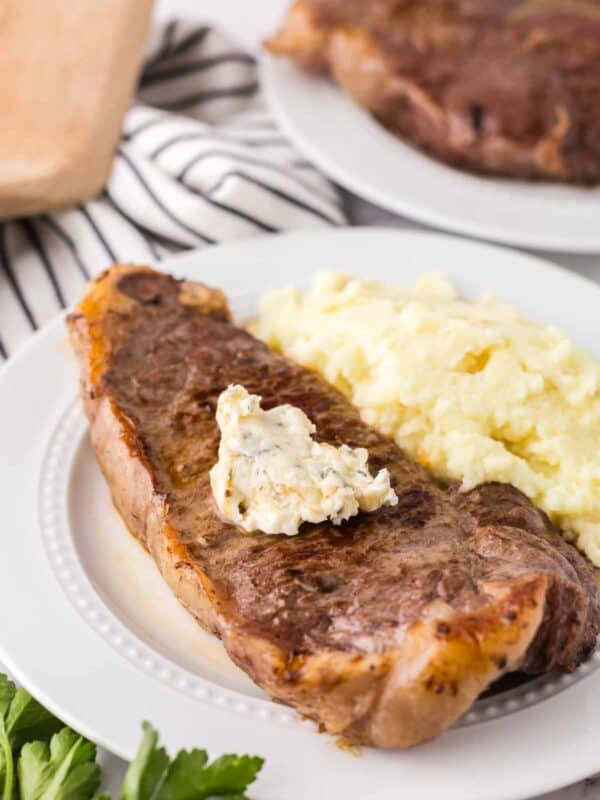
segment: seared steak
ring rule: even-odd
[[[536,672],[574,668],[593,648],[600,625],[600,608],[593,569],[524,496],[508,485],[487,485],[465,494],[440,484],[393,443],[361,421],[358,413],[339,393],[314,374],[273,352],[231,322],[223,294],[140,267],[116,266],[96,280],[68,324],[81,365],[81,395],[90,422],[93,445],[117,507],[131,532],[147,547],[176,596],[204,627],[220,636],[231,658],[270,694],[353,741],[384,746],[408,746],[438,734],[462,714],[494,679],[514,669]],[[333,524],[305,525],[296,537],[245,533],[218,517],[207,474],[216,460],[220,434],[214,417],[218,395],[232,382],[262,396],[265,409],[284,402],[298,406],[315,422],[320,441],[368,448],[371,472],[388,467],[399,505],[356,517],[336,528]]]
[[[327,71],[363,105],[393,131],[445,161],[474,170],[510,176],[594,183],[600,182],[600,2],[594,0],[380,0],[296,0],[279,34],[266,44],[272,52],[290,56],[305,67]]]

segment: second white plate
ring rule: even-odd
[[[449,167],[421,153],[391,134],[330,81],[304,72],[286,60],[265,55],[262,62],[262,76],[269,102],[281,127],[307,157],[342,186],[384,208],[431,225],[473,236],[525,247],[568,252],[600,252],[600,189],[481,177]]]

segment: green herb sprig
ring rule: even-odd
[[[95,795],[102,781],[101,769],[96,760],[96,748],[94,744],[64,725],[29,694],[0,673],[0,800],[111,800],[107,794]],[[142,740],[137,755],[128,767],[120,794],[120,800],[206,800],[217,797],[232,800],[249,800],[244,792],[255,780],[263,764],[263,759],[254,756],[226,754],[210,762],[206,751],[201,749],[182,750],[172,760],[160,743],[158,732],[148,723],[144,723]]]

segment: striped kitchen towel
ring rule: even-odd
[[[135,103],[126,116],[121,140],[107,185],[95,200],[68,210],[0,224],[0,361],[7,358],[36,329],[79,296],[86,281],[115,261],[153,263],[174,252],[268,232],[343,224],[344,216],[336,189],[299,155],[273,123],[259,93],[256,61],[213,28],[173,21],[152,33]]]

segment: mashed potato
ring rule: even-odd
[[[413,290],[401,290],[331,272],[319,274],[306,294],[290,287],[265,296],[259,317],[252,325],[253,332],[272,346],[320,373],[343,392],[361,411],[365,420],[396,440],[409,454],[443,478],[460,480],[465,491],[487,480],[507,482],[522,490],[557,523],[596,565],[600,567],[600,366],[571,342],[561,330],[537,325],[523,317],[518,310],[487,296],[473,303],[459,299],[453,286],[441,276],[424,276]]]

